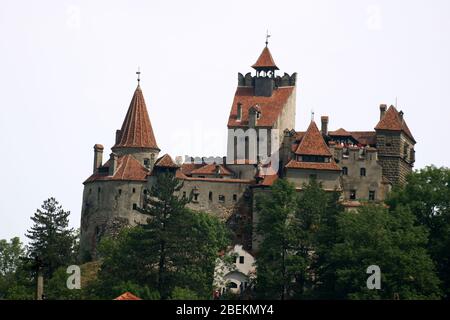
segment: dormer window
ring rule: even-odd
[[[237,108],[237,121],[241,121],[242,117],[242,104],[240,103],[238,103]]]
[[[261,116],[261,112],[257,111],[256,114],[256,119],[259,120]]]

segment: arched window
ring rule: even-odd
[[[348,174],[348,168],[347,167],[343,167],[342,170],[343,175],[347,176]]]
[[[360,171],[360,176],[364,177],[365,175],[366,177],[366,169],[365,168],[361,168]]]
[[[230,287],[228,288],[234,289],[238,288],[237,284],[234,282],[230,282],[228,286]]]

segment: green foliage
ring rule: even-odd
[[[199,300],[199,298],[197,294],[191,290],[185,288],[175,287],[172,292],[171,295],[171,299],[174,300]]]
[[[424,227],[415,226],[415,219],[408,209],[398,207],[395,211],[390,212],[382,206],[363,206],[356,212],[347,212],[338,217],[338,240],[330,253],[329,259],[335,268],[336,275],[335,292],[335,298],[368,299],[393,299],[397,294],[400,299],[435,299],[440,298],[439,281],[435,273],[433,263],[426,251],[427,233]],[[378,265],[381,270],[381,290],[367,290],[366,281],[369,275],[364,272],[372,265]]]
[[[110,298],[118,284],[130,283],[141,288],[148,287],[151,293],[156,291],[161,299],[170,299],[176,287],[193,292],[199,298],[208,299],[212,293],[212,288],[214,268],[218,252],[229,244],[229,234],[225,224],[214,217],[205,213],[193,212],[184,207],[189,199],[178,198],[177,193],[183,185],[170,174],[163,174],[158,176],[156,186],[150,192],[143,213],[149,216],[147,224],[131,228],[124,229],[116,240],[104,239],[98,248],[103,261],[99,277],[98,295],[105,298]]]
[[[62,266],[67,266],[71,264],[75,261],[76,247],[76,235],[73,229],[68,229],[69,217],[70,211],[64,211],[57,201],[53,197],[45,201],[40,210],[39,208],[31,219],[34,223],[32,227],[28,232],[26,236],[31,240],[28,250],[28,256],[33,259],[39,257],[42,261],[44,265],[43,269],[45,277],[49,279],[58,268]]]
[[[409,175],[406,186],[402,188],[396,188],[391,194],[387,202],[394,211],[398,207],[407,207],[416,216],[418,224],[427,228],[429,235],[429,240],[427,244],[427,248],[436,265],[446,299],[450,299],[450,169],[446,168],[438,168],[430,166]]]

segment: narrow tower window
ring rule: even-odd
[[[343,167],[342,170],[343,175],[347,176],[348,174],[348,168],[347,167]]]
[[[242,117],[242,104],[240,103],[238,103],[237,108],[237,121],[241,121]]]
[[[360,176],[364,177],[365,175],[366,177],[366,169],[365,168],[361,168],[360,171]]]

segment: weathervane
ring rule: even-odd
[[[139,86],[140,83],[140,76],[141,72],[140,71],[140,67],[138,67],[138,71],[136,73],[138,77],[137,79],[138,83]]]
[[[267,48],[268,45],[268,40],[271,35],[270,36],[267,29],[266,36],[266,41],[265,42]]]

